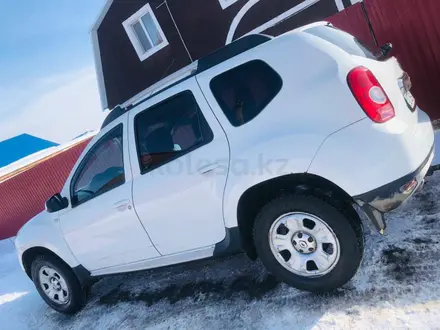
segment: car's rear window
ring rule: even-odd
[[[239,127],[249,122],[259,115],[264,110],[280,91],[282,87],[282,80],[279,74],[267,64],[260,60],[253,60],[234,68],[219,75],[212,79],[210,85],[212,92],[224,113],[230,122],[235,127]]]
[[[348,54],[357,56],[364,57],[371,59],[378,60],[378,56],[375,55],[373,50],[359,40],[353,36],[347,33],[332,26],[328,25],[320,25],[322,26],[317,26],[304,30],[304,32],[311,34],[327,41],[339,47],[348,53]]]

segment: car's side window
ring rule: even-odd
[[[123,140],[122,136],[123,130],[122,123],[101,138],[91,149],[86,155],[73,177],[71,184],[71,196],[72,206],[76,206],[100,195],[125,183],[125,179],[123,157]]]
[[[190,152],[212,141],[213,139],[213,133],[202,113],[191,91],[184,91],[136,115],[134,122],[136,135],[137,150],[142,174],[146,173]]]
[[[279,74],[267,64],[260,60],[254,60],[236,67],[219,75],[212,79],[210,86],[213,94],[221,108],[231,124],[236,127],[244,125],[253,119],[264,110],[265,107],[272,101],[282,88],[282,80]]]

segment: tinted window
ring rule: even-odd
[[[82,203],[114,188],[124,183],[125,181],[123,158],[122,131],[122,125],[119,125],[98,141],[85,157],[83,162],[76,173],[72,181],[72,204],[75,205]]]
[[[196,101],[191,92],[186,91],[171,98],[153,107],[146,110],[135,117],[135,127],[137,138],[137,145],[140,165],[142,173],[147,172],[181,156],[197,148],[210,142],[213,138],[213,134]]]
[[[236,127],[246,124],[257,116],[273,99],[279,92],[282,86],[282,81],[280,76],[268,65],[262,61],[257,60],[246,63],[219,75],[213,79],[210,84],[211,89],[219,105],[232,125]]]
[[[347,33],[332,26],[328,26],[322,25],[323,26],[318,26],[305,30],[305,32],[311,34],[327,41],[337,46],[347,52],[348,54],[358,56],[364,57],[372,59],[377,59],[377,57],[371,49],[353,36]]]

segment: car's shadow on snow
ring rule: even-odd
[[[131,328],[156,326],[167,328],[202,328],[219,329],[244,327],[249,328],[280,328],[291,327],[304,329],[313,327],[328,312],[341,313],[348,317],[355,318],[363,308],[388,308],[390,304],[394,306],[404,306],[431,301],[440,301],[440,270],[437,264],[440,257],[440,204],[438,198],[440,190],[440,171],[428,179],[423,191],[416,194],[412,200],[388,217],[389,226],[384,237],[367,228],[365,256],[361,268],[353,280],[344,287],[333,292],[319,295],[301,292],[287,286],[268,273],[259,262],[251,262],[243,254],[219,260],[206,260],[154,270],[103,278],[93,288],[91,300],[84,310],[72,318],[51,314],[54,321],[61,321],[68,326],[97,324],[103,327]]]

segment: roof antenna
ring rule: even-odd
[[[163,80],[167,75],[169,71],[175,62],[175,59],[173,59],[171,63],[165,71],[164,73],[161,77],[159,81]],[[153,93],[155,90],[152,91],[152,92]]]

